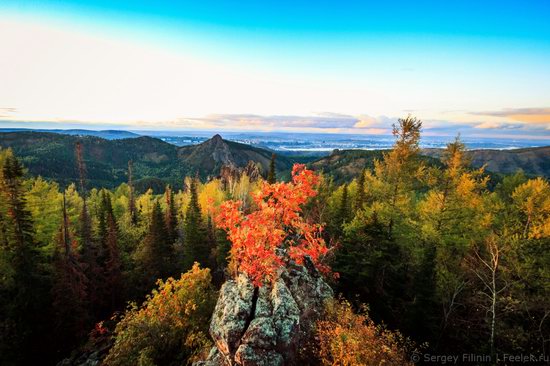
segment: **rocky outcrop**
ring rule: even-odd
[[[315,321],[322,312],[326,300],[333,297],[333,291],[318,273],[310,259],[306,258],[304,267],[291,262],[281,269],[272,283],[256,289],[244,274],[239,275],[237,279],[227,281],[222,287],[211,321],[210,334],[216,344],[206,361],[197,362],[194,366],[261,366],[306,365],[312,360],[303,359],[300,346],[311,337]]]
[[[225,165],[221,167],[220,172],[219,178],[225,190],[230,190],[232,186],[233,186],[239,182],[241,177],[244,175],[248,176],[249,180],[253,182],[257,181],[262,178],[262,166],[250,160],[245,167],[241,168],[237,167],[234,165]]]

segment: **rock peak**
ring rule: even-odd
[[[216,134],[210,139],[214,142],[219,142],[223,141],[222,137],[220,136],[222,135]]]

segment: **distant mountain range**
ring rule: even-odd
[[[82,144],[84,161],[86,166],[88,182],[91,187],[113,187],[127,181],[128,160],[132,160],[134,177],[138,189],[143,190],[149,187],[159,190],[163,189],[165,184],[180,187],[184,176],[198,174],[204,179],[218,175],[222,166],[229,166],[237,168],[244,167],[252,160],[259,168],[261,173],[265,175],[269,168],[272,151],[225,140],[218,135],[200,144],[180,147],[165,142],[159,139],[145,136],[131,138],[110,140],[94,136],[71,135],[45,132],[16,131],[0,133],[0,147],[13,149],[14,153],[21,158],[25,166],[31,174],[54,180],[64,185],[78,181],[78,172],[75,154],[75,147],[78,141]],[[294,163],[299,160],[281,156],[276,159],[276,167],[279,172],[288,172]]]
[[[78,173],[74,150],[77,142],[82,144],[90,187],[114,187],[127,180],[128,160],[133,160],[135,187],[141,191],[151,187],[158,191],[162,190],[167,183],[180,188],[183,176],[198,174],[204,179],[219,175],[222,166],[243,167],[250,161],[254,162],[262,174],[266,174],[273,151],[235,142],[224,140],[219,134],[200,144],[178,147],[156,138],[142,136],[120,139],[107,139],[101,137],[77,134],[64,134],[45,132],[15,131],[17,132],[0,132],[0,147],[13,149],[16,155],[20,157],[31,174],[55,180],[63,185],[78,181]],[[276,164],[279,177],[288,177],[290,169],[295,162],[308,162],[312,169],[323,172],[334,177],[336,181],[349,181],[363,169],[372,167],[374,159],[382,156],[382,150],[335,150],[331,155],[319,158],[277,155]],[[475,150],[467,152],[475,167],[487,164],[487,170],[496,173],[512,173],[522,168],[526,174],[550,177],[550,147],[510,150]],[[422,151],[429,163],[437,163],[443,149],[426,149]]]

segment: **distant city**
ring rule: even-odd
[[[259,147],[273,150],[285,155],[324,156],[330,154],[334,149],[347,150],[355,149],[366,150],[390,149],[394,142],[393,136],[387,135],[365,135],[305,133],[271,132],[219,132],[224,139]],[[110,139],[133,138],[141,136],[148,136],[160,139],[168,143],[178,146],[194,145],[206,141],[216,133],[212,131],[151,131],[135,130],[131,131],[113,130],[58,129],[0,128],[0,132],[32,131],[60,133],[62,134],[95,136]],[[550,139],[501,138],[485,137],[461,137],[468,150],[483,149],[508,150],[513,149],[546,146],[550,146]],[[422,136],[421,143],[421,148],[443,148],[456,137],[449,136]]]
[[[224,139],[270,149],[284,153],[297,153],[322,156],[326,155],[336,149],[346,150],[353,149],[369,150],[390,149],[394,142],[393,136],[373,135],[320,134],[310,133],[279,133],[275,132],[267,133],[258,133],[226,132],[221,134]],[[512,139],[514,138],[501,139],[482,137],[484,138],[460,137],[469,150],[478,149],[494,149],[503,150],[544,146],[550,145],[550,138],[546,140]],[[133,131],[136,133],[155,137],[174,145],[181,146],[201,143],[212,136],[214,132],[189,132],[184,135],[179,132],[169,133],[162,131],[157,132],[145,131]],[[421,142],[421,148],[443,148],[456,137],[448,136],[423,136]]]

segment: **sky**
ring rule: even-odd
[[[499,1],[299,1],[235,1],[223,0],[179,1],[97,0],[93,1],[1,0],[0,5],[0,127],[16,127],[162,130],[281,131],[371,134],[388,134],[396,119],[411,114],[423,120],[425,135],[453,135],[550,139],[550,2],[545,0]]]

